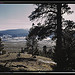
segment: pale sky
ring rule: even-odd
[[[34,9],[35,11],[35,5],[31,4],[0,4],[0,30],[14,29],[23,29],[30,28],[32,25],[32,21],[31,23],[28,17],[31,13]],[[66,15],[65,13],[64,17],[66,19],[70,19],[74,21],[75,21],[75,11],[74,13],[70,15]],[[70,4],[71,7],[74,12],[75,10],[75,4]]]
[[[68,20],[73,20],[75,23],[75,4],[69,4],[69,6],[70,6],[72,11],[74,11],[74,13],[70,14],[64,14],[63,17]]]
[[[0,4],[0,30],[14,29],[20,29],[18,28],[22,29],[29,28],[33,25],[32,24],[29,19],[28,17],[34,9],[35,5],[31,4]]]

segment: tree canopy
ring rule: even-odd
[[[54,33],[56,39],[57,38],[57,41],[56,42],[55,58],[54,58],[54,61],[56,61],[57,62],[57,68],[55,69],[55,71],[64,71],[64,70],[67,70],[65,69],[66,66],[65,65],[69,64],[66,62],[68,57],[69,58],[70,56],[68,56],[66,57],[66,55],[68,55],[70,50],[69,50],[69,47],[65,49],[62,48],[62,37],[65,37],[66,35],[65,33],[66,33],[66,31],[69,31],[72,30],[75,27],[75,23],[73,21],[70,21],[70,20],[66,20],[63,18],[63,14],[67,13],[67,14],[72,14],[73,13],[73,11],[71,11],[71,8],[68,6],[68,4],[50,4],[49,2],[48,4],[36,4],[37,8],[35,8],[35,11],[33,11],[29,17],[30,18],[30,21],[37,20],[37,21],[41,19],[44,20],[42,25],[42,22],[38,22],[37,26],[34,26],[34,28],[30,31],[29,37],[33,36],[34,35],[38,36],[39,39],[42,39],[46,37],[49,36]],[[64,26],[66,27],[63,29]],[[69,50],[68,53],[67,50]],[[66,41],[63,39],[64,41]],[[65,52],[67,52],[67,54]],[[68,61],[70,63],[69,60]],[[67,37],[70,38],[70,37]],[[62,30],[64,30],[62,31]],[[65,44],[65,42],[64,43]],[[61,48],[59,49],[59,48]],[[64,35],[65,34],[65,35]],[[68,35],[69,36],[69,35]],[[71,38],[72,39],[72,38]]]
[[[37,23],[37,26],[35,26],[31,34],[32,35],[35,30],[35,33],[34,34],[38,35],[39,38],[42,39],[50,35],[54,32],[55,36],[56,35],[57,23],[57,4],[36,4],[37,8],[35,8],[35,12],[34,10],[29,17],[30,19],[30,21],[37,20],[39,21],[37,22],[41,24],[39,26]],[[62,4],[61,12],[61,16],[62,15],[65,13],[70,14],[74,12],[70,10],[72,9],[67,5],[69,4]],[[40,20],[39,22],[40,19],[44,20],[43,23],[42,25]],[[63,22],[66,20],[62,17],[62,22]],[[62,25],[63,25],[63,24],[62,23]]]

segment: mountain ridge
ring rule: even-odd
[[[0,36],[7,35],[11,35],[12,37],[16,37],[27,36],[29,32],[29,30],[27,29],[11,29],[7,30],[4,30],[0,31]]]

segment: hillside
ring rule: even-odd
[[[20,71],[18,72],[24,71],[22,72],[33,71],[52,71],[53,70],[52,67],[53,66],[57,64],[54,62],[49,58],[44,57],[40,56],[36,56],[36,58],[33,58],[31,54],[23,53],[21,53],[19,58],[15,57],[17,56],[17,53],[10,53],[10,56],[9,54],[1,55],[0,58],[0,65],[4,67],[5,67],[5,68],[0,70],[0,71],[4,71],[5,73],[6,69],[5,71],[6,66],[8,68],[10,68],[6,71],[10,71],[8,72],[13,71],[13,72],[16,71],[14,72]],[[13,57],[12,58],[12,56],[13,56]]]
[[[8,30],[0,31],[0,36],[7,35],[11,35],[12,37],[16,37],[27,36],[28,34],[28,29],[10,29],[12,30]]]

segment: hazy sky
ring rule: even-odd
[[[74,13],[70,14],[65,14],[63,15],[65,19],[72,20],[75,22],[75,4],[69,4],[69,6],[70,6],[72,11],[74,11]]]
[[[29,28],[33,25],[32,24],[29,19],[28,17],[34,9],[35,7],[35,5],[31,4],[0,4],[0,30],[14,29],[22,29]],[[65,13],[64,17],[67,19],[70,19],[75,21],[75,12],[74,13],[70,15],[66,15]],[[70,5],[73,11],[75,11],[75,5],[75,4],[72,4]]]
[[[21,29],[30,28],[32,24],[29,19],[28,17],[34,9],[35,5],[31,4],[0,4],[0,30],[11,29],[16,29],[23,28]]]

